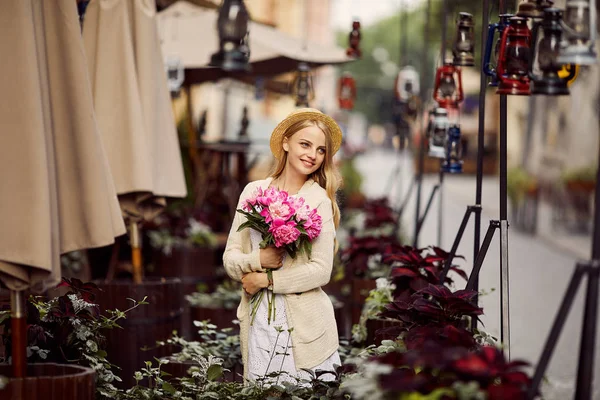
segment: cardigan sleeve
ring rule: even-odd
[[[284,294],[305,292],[325,285],[329,282],[333,267],[334,249],[335,229],[333,221],[332,208],[331,201],[326,197],[318,206],[317,209],[322,218],[322,230],[318,237],[313,241],[312,246],[311,256],[307,263],[295,265],[290,268],[287,268],[273,271],[273,292]]]
[[[244,221],[245,217],[240,213],[236,211],[224,252],[223,259],[223,263],[226,273],[233,279],[240,282],[243,275],[252,272],[263,271],[260,261],[260,249],[257,248],[249,253],[244,253],[242,231],[238,232],[238,228]],[[243,190],[238,203],[240,208],[244,200],[249,197],[253,188],[250,182]]]

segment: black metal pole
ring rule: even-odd
[[[537,394],[539,387],[549,363],[552,355],[565,323],[581,281],[588,266],[584,264],[578,264],[572,276],[553,324],[537,365],[528,394],[528,399],[533,399]]]
[[[575,396],[575,400],[586,400],[592,398],[592,387],[594,376],[594,363],[595,345],[597,325],[599,288],[600,276],[600,262],[597,260],[593,260],[588,267],[588,280],[585,301],[585,309],[583,317],[583,325],[581,335],[577,380]]]
[[[483,72],[483,60],[482,62],[480,76],[479,107],[477,145],[476,178],[476,184],[475,205],[480,207],[480,211],[475,214],[474,227],[474,245],[473,260],[477,260],[480,245],[481,227],[482,182],[483,178],[484,137],[485,131],[485,116],[487,77]],[[481,29],[480,52],[482,59],[485,52],[487,36],[487,30],[489,23],[489,0],[483,0],[482,23]],[[479,282],[477,278],[474,284],[473,290],[479,292]],[[478,320],[474,320],[472,325],[476,328]],[[474,299],[475,303],[478,304],[478,294]]]
[[[443,283],[449,271],[461,240],[469,220],[472,213],[477,214],[481,210],[480,206],[474,205],[476,206],[468,206],[452,246],[451,250],[447,259],[444,265],[444,269],[440,275],[440,282]]]
[[[500,172],[500,219],[501,223],[500,228],[500,296],[501,309],[500,311],[501,325],[501,340],[506,356],[510,361],[510,318],[509,293],[508,243],[507,199],[507,95],[500,95],[500,160],[499,164]],[[507,13],[507,2],[504,0],[499,0],[499,14],[503,14]]]
[[[431,206],[436,193],[439,189],[439,185],[435,185],[432,190],[430,195],[424,212],[422,216],[419,220],[419,222],[417,230],[417,236],[418,236]],[[414,247],[417,247],[415,243]]]
[[[420,140],[418,166],[418,171],[416,177],[417,190],[416,199],[415,222],[415,231],[413,243],[414,247],[418,247],[418,233],[420,214],[421,191],[422,187],[425,152],[425,133],[423,129],[422,118],[421,114],[422,110],[419,110],[418,114],[418,119],[420,122]],[[420,74],[421,78],[421,104],[424,105],[425,103],[424,76],[425,72],[428,71],[427,64],[427,52],[429,44],[429,27],[431,0],[427,0],[426,13],[424,29],[424,42],[421,59],[423,64],[421,66],[423,72]]]
[[[600,166],[597,170],[595,196],[594,225],[592,248],[592,260],[588,277],[585,308],[580,349],[576,392],[575,399],[589,399],[592,395],[592,388],[594,365],[595,343],[596,338],[599,290],[600,256]],[[600,161],[600,142],[599,140],[598,159]]]
[[[500,228],[500,221],[496,220],[491,220],[477,258],[468,280],[467,284],[465,289],[470,290],[474,290],[474,284],[478,279],[479,273],[488,250],[494,235],[496,229]]]

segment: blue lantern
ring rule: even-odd
[[[492,77],[488,85],[494,87],[498,86],[498,80],[496,68],[499,50],[500,40],[505,27],[509,25],[509,19],[514,15],[510,14],[501,14],[499,22],[495,23],[489,25],[483,64],[483,71],[487,76]],[[498,40],[494,43],[494,37],[497,30],[498,34]],[[494,61],[491,60],[492,54],[492,46],[494,49]]]
[[[442,172],[449,173],[462,173],[462,166],[463,164],[462,157],[461,134],[459,125],[451,125],[448,130],[448,135],[446,145],[446,158],[443,162],[441,168]]]

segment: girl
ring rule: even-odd
[[[338,336],[332,303],[321,287],[329,282],[336,244],[335,233],[341,218],[335,196],[341,180],[333,162],[333,155],[339,150],[342,140],[342,130],[332,118],[315,109],[305,108],[294,111],[275,128],[270,138],[270,148],[277,161],[274,171],[268,179],[248,183],[239,198],[240,207],[258,188],[274,187],[291,195],[302,197],[311,208],[316,208],[322,219],[322,233],[313,241],[311,256],[299,252],[295,259],[285,255],[284,250],[271,247],[259,249],[260,234],[252,229],[236,230],[246,220],[242,214],[236,213],[229,235],[223,258],[224,267],[231,278],[242,282],[244,292],[236,314],[240,322],[240,338],[245,379],[255,380],[272,372],[283,372],[276,380],[295,382],[295,378],[309,378],[309,374],[300,369],[329,370],[341,364],[338,352]],[[249,298],[264,287],[274,292],[276,307],[275,320],[267,324],[267,296],[264,296],[251,326]],[[272,269],[272,282],[267,278],[266,269]]]

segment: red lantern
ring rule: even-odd
[[[458,108],[459,104],[464,98],[462,83],[461,71],[459,67],[455,66],[451,62],[446,62],[443,66],[439,67],[436,72],[435,87],[433,94],[434,100],[443,108]]]
[[[356,98],[356,84],[354,79],[349,72],[344,72],[339,80],[338,87],[338,100],[340,109],[352,110],[354,106],[354,102]]]
[[[497,74],[499,82],[497,94],[506,95],[530,95],[530,79],[528,75],[529,65],[531,62],[531,51],[530,47],[531,39],[531,32],[528,27],[526,18],[516,17],[509,18],[509,25],[503,30],[499,52],[497,67]]]
[[[352,24],[352,30],[349,35],[349,46],[346,51],[347,56],[351,57],[360,58],[361,56],[361,51],[359,47],[361,38],[360,27],[360,21],[355,19]]]

